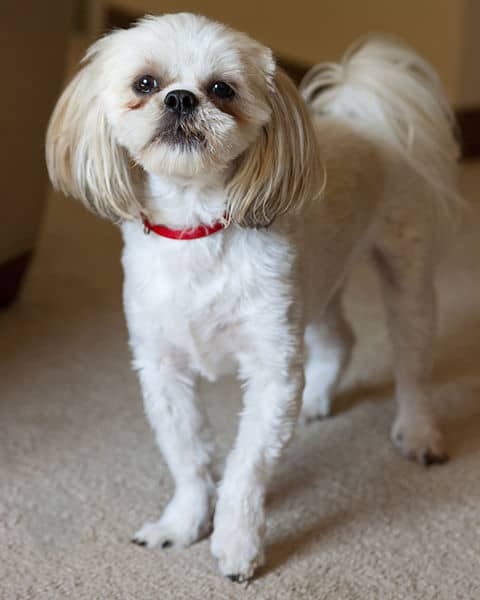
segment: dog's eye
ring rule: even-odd
[[[217,81],[212,84],[210,89],[212,93],[216,95],[219,99],[230,99],[236,94],[233,88],[225,82],[221,81]]]
[[[158,82],[154,77],[150,75],[143,75],[134,82],[133,87],[134,91],[139,94],[145,95],[153,93],[159,90],[159,86]]]

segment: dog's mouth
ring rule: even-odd
[[[205,145],[205,136],[202,132],[193,130],[194,131],[185,131],[185,129],[181,127],[176,127],[176,128],[168,130],[162,134],[162,141],[175,146],[180,146],[186,149],[197,149]]]
[[[206,143],[206,137],[204,133],[200,131],[192,119],[168,119],[159,128],[152,139],[152,143],[162,142],[175,147],[179,147],[183,150],[196,150],[205,147]]]

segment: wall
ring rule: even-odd
[[[9,2],[2,6],[0,25],[0,70],[2,78],[2,93],[0,97],[0,129],[2,137],[0,148],[0,166],[2,174],[2,212],[0,222],[0,264],[33,248],[44,208],[47,188],[47,174],[45,165],[44,142],[46,125],[60,88],[65,65],[65,56],[70,25],[71,0],[49,0],[49,9],[36,0],[22,0],[22,2]]]
[[[135,14],[173,12],[184,10],[201,13],[223,21],[245,31],[270,46],[279,54],[308,64],[324,60],[337,59],[357,37],[373,32],[389,32],[400,36],[425,56],[439,72],[451,101],[458,107],[480,105],[480,70],[476,67],[480,57],[480,0],[296,0],[289,2],[270,0],[243,0],[239,2],[228,2],[224,0],[110,0],[110,4]]]
[[[462,36],[460,42],[460,51],[458,65],[458,80],[457,101],[463,107],[480,107],[480,0],[465,0],[463,4]]]

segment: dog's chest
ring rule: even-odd
[[[138,329],[154,339],[155,349],[161,352],[170,347],[188,355],[189,363],[204,376],[213,379],[231,368],[231,358],[240,352],[246,342],[242,325],[265,306],[266,297],[273,289],[269,282],[273,271],[281,278],[286,263],[277,252],[269,259],[270,240],[255,236],[253,244],[242,238],[242,232],[214,235],[208,238],[189,241],[166,240],[133,232],[126,235],[123,261],[125,272],[125,307],[132,336]],[[279,260],[277,269],[272,269],[271,260]]]

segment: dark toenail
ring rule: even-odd
[[[139,546],[145,547],[147,544],[145,540],[141,540],[136,538],[132,538],[134,539],[131,539],[131,543],[135,544]]]
[[[167,548],[172,546],[172,542],[170,540],[166,540],[162,543],[161,547],[163,548]]]
[[[425,466],[430,466],[436,464],[443,464],[447,462],[448,460],[448,455],[446,454],[440,454],[438,455],[431,452],[426,452],[423,456],[423,461],[422,461]]]

